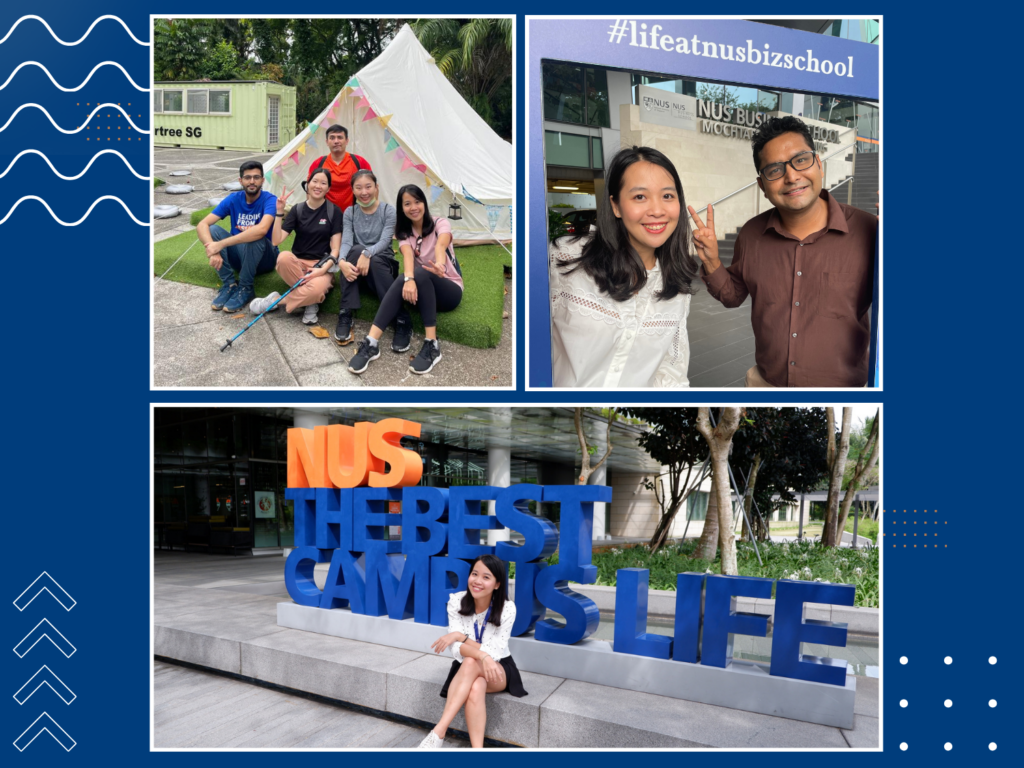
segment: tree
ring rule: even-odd
[[[698,408],[697,429],[707,442],[711,455],[713,495],[716,499],[719,534],[719,540],[721,548],[721,571],[723,575],[738,575],[735,541],[733,530],[731,495],[731,487],[729,479],[729,449],[734,435],[739,427],[745,409],[736,407],[723,408],[716,427],[710,425],[710,409],[706,407]]]
[[[154,26],[154,71],[156,80],[173,80],[182,81],[199,79],[210,45],[209,39],[213,34],[213,25],[209,19],[156,19]]]
[[[511,120],[507,126],[498,123],[494,101],[500,91],[511,100],[511,89],[503,87],[511,82],[511,67],[513,40],[515,24],[514,19],[479,18],[475,19],[451,19],[433,18],[416,20],[411,26],[421,43],[430,53],[438,67],[460,94],[489,125],[504,138],[511,139]]]
[[[853,449],[851,449],[851,458],[855,461],[849,478],[846,482],[846,493],[842,501],[837,528],[840,536],[845,529],[846,520],[858,488],[862,486],[866,477],[877,461],[879,452],[880,440],[880,409],[870,423],[870,428],[867,424],[863,425],[868,431],[867,437],[863,441],[863,445],[859,446],[855,458]]]
[[[592,468],[590,464],[591,454],[595,452],[596,448],[588,445],[583,425],[583,408],[574,408],[574,422],[582,453],[581,466],[581,473],[577,484],[584,485],[588,484],[590,476],[602,466],[610,454],[613,448],[610,438],[611,427],[616,419],[617,409],[613,408],[608,410],[607,417],[606,451],[603,457]]]
[[[825,423],[825,410],[818,408],[757,408],[747,408],[743,427],[734,437],[730,462],[740,483],[745,477],[744,507],[753,529],[751,533],[758,540],[765,540],[769,537],[768,519],[776,510],[794,503],[799,493],[813,490],[828,473],[827,453],[828,433]]]
[[[639,446],[660,464],[668,468],[666,473],[658,476],[646,486],[654,491],[661,513],[659,520],[649,544],[651,551],[656,553],[668,540],[673,522],[693,491],[697,490],[704,477],[702,464],[707,454],[707,444],[696,428],[697,408],[662,408],[623,408],[624,415],[644,421],[650,428],[636,440]]]
[[[830,407],[826,409],[826,421],[828,428],[828,451],[829,477],[828,494],[825,513],[825,521],[821,541],[824,546],[837,547],[841,541],[841,530],[838,526],[838,517],[843,478],[849,450],[852,408],[848,407],[843,408],[842,419],[838,445],[834,429],[835,419],[834,408]]]

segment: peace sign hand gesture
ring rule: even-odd
[[[714,227],[714,213],[713,206],[709,204],[707,208],[707,222],[706,226],[692,206],[687,207],[695,226],[693,233],[693,242],[698,256],[704,265],[706,274],[711,274],[721,266],[718,253],[718,242]]]
[[[276,204],[278,214],[283,214],[285,211],[287,201],[293,192],[286,189],[282,193],[277,199]]]

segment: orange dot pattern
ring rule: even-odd
[[[99,131],[105,131],[122,130],[122,126],[93,126],[85,125],[85,131],[92,129]],[[124,138],[125,141],[144,141],[146,136],[129,136]],[[113,117],[119,119],[123,117],[121,112],[116,112],[105,115],[109,118]],[[134,131],[130,123],[123,128],[130,132]],[[110,142],[115,137],[111,136],[107,136],[106,141]],[[87,119],[92,110],[86,110],[86,117]],[[102,141],[103,137],[97,136],[95,141]],[[123,137],[117,136],[116,140],[121,141]],[[86,140],[89,141],[93,138],[87,135]],[[136,118],[142,118],[142,114],[138,114]],[[91,103],[87,102],[85,106],[90,107]],[[102,114],[96,114],[97,118],[102,117]],[[127,103],[124,105],[130,107],[132,103]],[[76,103],[76,106],[82,106],[81,103]],[[76,126],[76,128],[82,128],[83,126]],[[119,101],[117,106],[122,106]]]
[[[921,510],[922,518],[902,519],[890,519],[886,515],[887,510],[883,510],[879,519],[883,521],[881,536],[899,537],[912,539],[918,537],[919,531],[903,529],[901,533],[897,526],[918,525],[920,521],[923,526],[931,525],[935,526],[949,524],[944,520],[926,519],[930,511],[926,510]],[[922,540],[930,535],[933,540],[930,547],[934,550],[940,548],[940,544],[933,541],[940,535],[934,527],[927,532],[920,532]],[[901,511],[903,516],[919,514],[918,510],[909,511],[905,509]],[[903,548],[918,548],[918,543],[903,543]],[[894,516],[901,514],[899,510],[888,510]],[[929,548],[929,543],[922,543],[920,548]],[[893,548],[899,547],[899,543],[892,543]],[[948,544],[942,543],[941,548],[948,548]],[[939,510],[933,510],[931,514],[937,515]],[[889,528],[888,533],[883,529]]]

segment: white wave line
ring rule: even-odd
[[[137,224],[141,226],[149,226],[149,222],[138,220],[128,207],[120,198],[110,195],[103,196],[95,200],[84,215],[79,220],[72,222],[66,222],[60,219],[53,211],[45,200],[35,195],[24,196],[17,201],[0,221],[0,227],[12,216],[17,208],[23,201],[30,200],[35,200],[41,203],[47,210],[55,221],[63,226],[76,226],[82,223],[91,213],[94,208],[101,202],[105,200],[113,200],[119,203],[132,220]]]
[[[38,15],[25,15],[17,20],[5,36],[0,41],[2,45],[10,36],[22,21],[33,19],[40,22],[50,33],[54,40],[60,44],[66,46],[74,46],[79,44],[89,36],[95,26],[100,22],[107,19],[114,20],[120,23],[127,33],[137,44],[145,46],[150,46],[149,42],[141,40],[135,36],[125,22],[117,16],[113,15],[104,15],[94,20],[83,36],[76,41],[72,42],[67,42],[58,37],[46,21]]]
[[[20,64],[14,70],[5,82],[0,86],[0,90],[4,89],[8,86],[15,76],[23,67],[30,66],[35,66],[43,70],[47,75],[55,87],[64,92],[73,92],[81,90],[89,81],[93,75],[99,68],[109,65],[119,68],[134,88],[139,91],[148,92],[149,89],[138,85],[120,63],[112,61],[105,61],[96,65],[85,79],[78,87],[66,88],[59,84],[48,70],[45,65],[35,61],[28,61]]]
[[[45,107],[35,103],[27,103],[19,106],[2,127],[0,127],[0,132],[4,131],[21,111],[26,108],[33,107],[43,112],[58,131],[67,135],[78,133],[88,124],[98,111],[104,108],[112,108],[122,112],[132,127],[137,131],[144,134],[151,134],[150,130],[141,128],[132,121],[129,114],[122,109],[118,104],[108,103],[99,104],[90,114],[84,122],[83,126],[73,130],[66,130],[60,127],[53,119]]]
[[[132,174],[141,180],[147,180],[151,177],[142,175],[136,172],[124,155],[117,151],[112,149],[105,149],[97,153],[91,158],[86,166],[79,174],[72,176],[66,176],[60,173],[54,166],[48,157],[41,151],[34,149],[27,149],[22,151],[10,162],[8,166],[0,175],[0,179],[4,178],[22,155],[30,154],[34,154],[38,155],[44,159],[54,174],[64,180],[76,180],[84,176],[95,161],[99,156],[107,153],[115,155],[122,159]]]

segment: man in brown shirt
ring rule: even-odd
[[[709,206],[706,227],[691,206],[690,211],[695,223],[694,244],[706,270],[703,278],[710,294],[727,307],[737,307],[750,295],[756,366],[747,371],[747,386],[804,387],[859,387],[867,385],[870,323],[877,224],[877,217],[838,202],[822,187],[823,171],[806,124],[794,117],[770,118],[755,134],[752,150],[760,188],[775,208],[748,221],[739,233],[731,266],[723,268],[719,259],[713,209]]]

